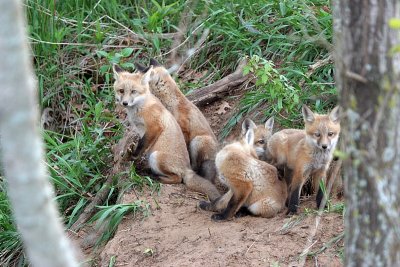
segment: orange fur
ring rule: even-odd
[[[201,175],[212,181],[215,179],[215,169],[214,162],[218,144],[217,140],[208,122],[202,113],[193,103],[189,101],[179,89],[175,81],[164,67],[153,60],[150,62],[155,66],[150,81],[150,90],[175,117],[182,131],[189,151],[192,168]]]
[[[299,201],[299,197],[302,187],[309,177],[312,177],[313,187],[318,189],[321,178],[326,179],[326,173],[332,158],[333,152],[337,143],[340,131],[339,112],[337,107],[331,111],[330,115],[324,115],[314,114],[307,106],[303,106],[303,115],[305,123],[305,130],[288,129],[275,133],[268,142],[268,148],[266,154],[267,160],[279,168],[284,167],[291,175],[284,174],[289,187],[288,213],[296,213]],[[319,206],[322,199],[322,192],[319,188],[317,197],[317,205]]]
[[[254,129],[250,127],[247,131],[245,136],[241,141],[230,144],[217,153],[216,160],[216,164],[219,176],[222,182],[228,186],[229,190],[225,195],[213,202],[201,202],[200,207],[206,210],[219,211],[223,210],[222,212],[211,216],[215,220],[223,220],[232,218],[241,207],[245,207],[254,215],[264,217],[273,217],[284,208],[287,191],[285,182],[278,179],[277,170],[275,167],[263,161],[259,160],[253,147],[254,141]]]
[[[138,149],[134,154],[145,153],[148,158],[149,164],[153,173],[157,175],[159,180],[164,183],[180,183],[183,181],[189,188],[209,195],[212,200],[220,196],[218,191],[212,183],[197,175],[193,171],[190,167],[190,160],[182,132],[174,117],[150,91],[148,83],[152,69],[144,74],[129,73],[114,65],[115,82],[114,86],[117,102],[126,107],[128,118],[130,123],[136,130],[141,138]]]
[[[254,130],[254,144],[253,146],[256,152],[259,159],[262,160],[266,160],[265,155],[267,147],[267,143],[270,138],[271,138],[273,131],[274,118],[272,117],[265,122],[265,124],[256,125],[251,119],[246,119],[242,125],[242,135],[243,137],[246,133],[249,127],[252,127]]]

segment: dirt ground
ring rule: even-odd
[[[307,248],[308,240],[314,230],[315,220],[315,215],[302,212],[293,217],[287,217],[283,212],[273,219],[268,219],[250,216],[235,218],[231,221],[221,222],[215,222],[210,219],[212,213],[199,209],[197,205],[202,196],[196,193],[186,190],[183,185],[163,185],[159,194],[155,193],[152,195],[147,192],[139,199],[146,199],[151,205],[151,215],[141,219],[125,218],[120,225],[116,234],[112,240],[108,242],[100,256],[99,266],[109,266],[110,260],[115,259],[115,266],[267,266],[300,266],[302,252]],[[343,223],[341,215],[334,213],[328,213],[323,215],[316,234],[310,244],[310,251],[314,252],[323,248],[324,243],[328,242],[343,231]],[[342,266],[338,250],[344,243],[341,239],[338,244],[332,244],[324,251],[314,257],[308,257],[305,266]],[[301,202],[302,209],[315,206],[314,201],[310,198]],[[130,193],[125,196],[124,202],[128,203],[137,200],[136,194]]]
[[[302,266],[302,259],[306,259],[304,266],[342,266],[340,251],[343,247],[343,239],[335,240],[344,230],[342,215],[335,213],[324,213],[314,237],[316,218],[314,197],[301,200],[299,216],[287,217],[284,212],[271,219],[249,216],[243,217],[224,222],[215,222],[211,220],[211,212],[204,211],[198,208],[198,202],[204,199],[202,195],[185,189],[184,185],[162,185],[159,193],[146,190],[139,196],[133,192],[127,193],[124,197],[123,203],[129,203],[139,199],[147,201],[150,205],[150,215],[143,218],[126,217],[119,226],[115,236],[106,244],[99,257],[98,266],[235,266]],[[235,108],[238,98],[234,96],[229,100],[221,100],[202,110],[218,135],[224,123],[228,119]],[[300,257],[305,251],[315,254],[312,256]],[[240,128],[239,124],[233,132],[237,133]]]

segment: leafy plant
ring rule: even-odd
[[[107,64],[103,64],[99,69],[100,74],[105,76],[105,80],[107,84],[109,84],[111,80],[112,65],[114,64],[118,64],[123,68],[127,69],[131,68],[133,69],[134,68],[134,64],[130,62],[120,62],[125,58],[127,58],[131,56],[134,50],[133,48],[125,48],[118,52],[108,52],[101,50],[97,50],[96,53],[99,58],[104,58],[107,60]]]

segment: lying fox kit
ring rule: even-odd
[[[323,197],[323,193],[319,186],[321,178],[326,178],[326,174],[332,159],[333,152],[336,146],[339,136],[340,130],[339,111],[339,107],[335,107],[328,115],[321,115],[313,113],[307,106],[303,105],[302,111],[305,124],[305,130],[286,129],[275,133],[268,142],[268,148],[266,154],[267,160],[279,167],[286,167],[289,171],[290,175],[284,175],[289,187],[288,213],[296,213],[299,202],[299,197],[302,187],[309,177],[312,177],[313,188],[319,190],[316,197],[317,207],[319,207]]]
[[[149,81],[151,91],[173,115],[177,121],[182,131],[189,151],[192,167],[198,174],[214,182],[216,175],[215,165],[214,161],[217,150],[218,144],[217,140],[208,122],[202,113],[193,103],[189,101],[179,89],[176,83],[166,69],[153,59],[150,59],[150,65],[154,68]],[[142,72],[148,71],[147,68],[139,64],[135,64],[137,69]]]
[[[189,156],[181,129],[172,115],[149,90],[149,84],[150,76],[153,71],[151,67],[145,74],[133,74],[125,71],[115,64],[113,68],[115,81],[114,88],[117,102],[126,108],[129,122],[137,131],[140,137],[140,141],[134,154],[145,153],[152,171],[162,183],[167,183],[172,184],[184,182],[188,188],[204,193],[209,195],[210,199],[215,199],[221,195],[213,184],[207,180],[195,174],[190,167],[190,161]]]
[[[255,135],[251,120],[247,119],[243,122],[243,128],[247,129],[245,136],[241,141],[230,144],[226,146],[216,154],[216,164],[218,173],[220,178],[228,187],[229,191],[215,201],[211,202],[200,202],[200,208],[212,211],[221,211],[223,212],[212,215],[212,220],[224,220],[232,218],[242,206],[247,208],[251,214],[258,216],[270,218],[274,216],[284,208],[287,192],[286,183],[278,179],[277,173],[277,169],[273,166],[263,161],[259,161],[253,145]]]
[[[256,125],[251,119],[247,119],[247,124],[245,123],[242,124],[242,136],[246,136],[245,135],[248,129],[247,126],[253,128],[254,132],[254,144],[253,146],[256,152],[259,159],[262,160],[266,160],[265,156],[267,145],[268,140],[271,138],[273,130],[274,118],[272,117],[266,121],[264,125]]]

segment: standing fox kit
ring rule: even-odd
[[[242,136],[245,136],[247,131],[249,127],[253,128],[254,132],[254,145],[253,145],[259,159],[262,160],[266,160],[265,156],[267,147],[267,143],[269,139],[270,139],[272,135],[274,122],[274,118],[272,117],[266,121],[264,125],[260,124],[261,125],[256,125],[251,119],[247,119],[246,118],[247,122],[242,124]]]
[[[115,80],[114,87],[117,102],[126,108],[129,122],[137,131],[140,137],[138,146],[134,154],[146,153],[150,167],[153,173],[158,175],[159,180],[163,183],[168,183],[172,184],[184,182],[188,188],[204,193],[209,195],[210,199],[215,199],[220,196],[219,192],[211,182],[195,174],[190,167],[190,161],[189,156],[181,129],[172,115],[149,90],[149,84],[150,76],[153,71],[151,67],[145,74],[134,74],[125,71],[115,64],[113,68]]]
[[[181,128],[189,151],[192,167],[198,174],[214,182],[216,174],[214,162],[218,144],[217,140],[208,122],[202,113],[193,103],[189,101],[179,89],[176,83],[166,69],[153,59],[150,59],[150,65],[154,67],[149,82],[151,91],[173,115]],[[144,72],[149,69],[137,63],[136,67],[139,71]]]
[[[289,187],[288,204],[288,213],[296,213],[299,202],[299,198],[302,187],[309,177],[312,177],[313,188],[318,190],[316,198],[318,208],[321,204],[323,193],[319,185],[321,178],[325,179],[339,136],[340,130],[339,111],[339,107],[335,107],[328,115],[321,115],[313,113],[306,105],[303,105],[302,111],[305,124],[305,130],[288,129],[275,133],[268,142],[268,148],[266,154],[267,160],[278,167],[283,166],[291,171],[288,178],[285,173],[285,178]]]
[[[224,220],[232,218],[242,206],[247,208],[251,214],[258,216],[270,218],[274,216],[285,207],[285,202],[287,195],[286,183],[278,179],[277,170],[274,166],[258,159],[254,146],[254,131],[251,120],[247,119],[243,123],[243,128],[247,130],[245,136],[241,141],[230,144],[226,146],[216,154],[216,166],[220,179],[228,186],[229,191],[215,201],[211,202],[200,202],[200,208],[213,211],[223,211],[212,216],[213,220]]]

